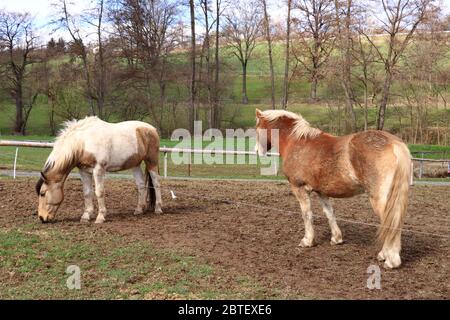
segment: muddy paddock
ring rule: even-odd
[[[368,198],[364,195],[348,199],[337,199],[333,200],[338,223],[344,235],[344,245],[330,246],[330,230],[317,198],[313,196],[313,211],[315,215],[316,247],[302,249],[298,245],[303,235],[303,227],[298,204],[287,184],[278,182],[207,181],[163,180],[163,215],[147,214],[139,216],[132,215],[138,196],[132,180],[109,180],[106,185],[108,216],[104,225],[84,224],[79,223],[83,208],[81,181],[74,179],[69,180],[65,187],[66,198],[59,211],[56,222],[49,225],[42,225],[35,214],[37,206],[37,197],[34,191],[34,179],[18,180],[0,180],[0,229],[17,228],[24,224],[34,224],[34,228],[53,228],[75,233],[82,228],[101,228],[118,236],[149,240],[157,247],[165,248],[170,247],[205,259],[212,265],[220,266],[229,275],[248,275],[256,279],[267,288],[276,288],[282,297],[293,298],[352,298],[363,299],[378,298],[425,299],[429,298],[450,299],[449,271],[450,251],[450,186],[412,186],[407,219],[404,228],[415,232],[403,232],[402,268],[395,270],[384,270],[375,257],[379,249],[375,243],[376,227],[370,225],[378,222],[371,209]],[[379,265],[381,269],[381,290],[366,288],[368,275],[367,270],[370,265]],[[174,200],[170,190],[177,196]]]

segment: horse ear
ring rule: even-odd
[[[262,113],[262,111],[260,109],[256,108],[256,117],[259,118],[261,117]]]
[[[40,172],[41,179],[45,182],[47,182],[47,178],[43,172]]]

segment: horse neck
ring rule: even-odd
[[[76,166],[78,162],[79,158],[79,151],[71,149],[70,152],[59,152],[55,153],[58,154],[56,159],[52,159],[53,163],[45,172],[48,179],[55,182],[64,182],[69,174]]]
[[[283,158],[287,151],[288,147],[292,140],[293,139],[291,135],[292,131],[292,125],[286,124],[282,124],[276,127],[272,127],[269,129],[277,129],[279,134],[278,139],[278,151],[281,157]]]
[[[45,173],[47,179],[55,183],[64,183],[68,176],[71,170],[67,171],[56,170],[52,169]]]

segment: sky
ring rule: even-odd
[[[5,9],[9,11],[22,12],[29,12],[34,17],[38,35],[44,43],[52,37],[56,39],[60,37],[68,39],[70,38],[67,32],[62,30],[54,31],[54,27],[48,24],[53,19],[55,11],[54,7],[52,5],[56,0],[0,0],[0,10]],[[269,9],[269,14],[274,22],[279,22],[283,19],[285,14],[284,1],[280,0],[268,0],[270,6]],[[68,0],[70,13],[75,15],[89,8],[94,0]],[[450,14],[450,0],[440,0],[441,4],[445,7],[445,12]]]
[[[55,8],[51,5],[57,1],[53,0],[0,0],[0,10],[5,9],[9,11],[20,12],[29,12],[34,19],[38,35],[44,41],[48,41],[51,37],[55,38],[62,37],[69,39],[67,32],[60,30],[54,32],[54,26],[48,24],[54,18]],[[69,0],[69,9],[72,14],[77,14],[90,7],[91,0]]]

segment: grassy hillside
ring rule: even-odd
[[[241,105],[242,87],[241,67],[239,62],[226,47],[221,50],[221,60],[224,65],[222,75],[226,74],[227,84],[229,89],[222,97],[223,110],[221,128],[248,128],[254,126],[254,108],[266,109],[270,108],[270,79],[268,73],[269,68],[265,42],[261,42],[255,49],[253,56],[249,61],[247,86],[249,105]],[[324,130],[340,134],[339,125],[341,129],[345,121],[343,111],[338,111],[338,103],[333,100],[334,91],[340,92],[339,88],[332,88],[335,84],[325,85],[324,80],[320,84],[318,90],[318,97],[325,98],[317,103],[311,103],[308,99],[310,86],[306,78],[294,78],[290,85],[290,97],[289,110],[300,113],[312,124]],[[186,86],[171,84],[167,88],[167,94],[173,99],[179,99],[179,105],[176,111],[166,108],[163,115],[163,137],[169,137],[174,128],[187,125],[186,95],[188,91]],[[51,135],[49,124],[49,112],[47,99],[41,95],[31,113],[27,128],[27,135]],[[14,117],[14,109],[13,100],[4,92],[0,97],[0,135],[10,135]],[[388,106],[385,129],[396,133],[400,127],[410,126],[410,114],[407,108]],[[284,45],[280,42],[276,42],[273,49],[276,80],[276,98],[277,104],[281,102],[284,65]],[[450,116],[450,111],[433,107],[427,111],[428,126],[439,126],[446,125]],[[176,52],[171,58],[171,62],[181,66],[187,63],[185,52]],[[376,119],[376,109],[372,107],[369,111],[369,127],[374,127]],[[363,109],[356,107],[359,130],[363,127]],[[85,107],[85,99],[81,96],[73,96],[74,101]],[[59,57],[52,64],[57,65],[66,61],[68,57]],[[112,121],[121,121],[120,117],[114,114],[108,119]],[[143,119],[151,124],[155,122],[152,118],[148,117]],[[394,85],[392,93],[394,97],[399,89]],[[201,109],[200,113],[202,118],[206,118],[205,110]],[[61,123],[64,119],[56,117],[57,122]],[[77,94],[75,89],[71,88],[72,94]]]

